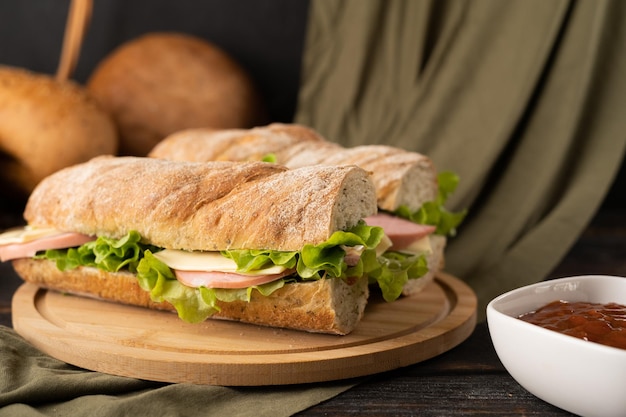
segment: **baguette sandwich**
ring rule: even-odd
[[[23,214],[28,226],[0,235],[0,257],[3,261],[12,260],[14,269],[24,280],[45,288],[143,307],[175,311],[186,322],[199,322],[211,317],[314,332],[346,334],[354,329],[363,315],[369,292],[368,277],[377,276],[386,300],[397,298],[413,270],[426,268],[422,258],[389,256],[390,243],[380,227],[367,226],[362,219],[377,212],[375,189],[368,173],[357,166],[328,167],[318,166],[290,170],[279,165],[260,162],[181,162],[144,158],[107,156],[61,170],[44,179],[31,194]]]
[[[456,186],[459,178],[449,172],[438,174],[432,161],[424,155],[385,145],[368,145],[346,148],[326,140],[315,131],[302,125],[275,123],[267,126],[250,129],[235,129],[217,130],[205,128],[183,130],[168,136],[149,153],[149,157],[175,160],[198,161],[255,161],[265,160],[277,163],[292,169],[315,165],[337,165],[354,164],[372,173],[372,178],[375,185],[379,213],[365,219],[368,224],[382,226],[394,242],[394,249],[408,252],[425,254],[429,270],[419,279],[410,279],[402,290],[405,295],[415,294],[431,281],[438,270],[442,269],[445,263],[444,252],[448,236],[454,234],[455,229],[464,217],[464,213],[452,213],[443,208],[446,199]]]

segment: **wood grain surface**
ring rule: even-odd
[[[454,277],[442,272],[424,291],[414,296],[387,303],[374,296],[367,308],[364,318],[354,332],[346,336],[327,335],[264,327],[218,320],[208,320],[199,324],[187,324],[173,314],[62,294],[25,284],[18,289],[13,299],[13,326],[19,334],[41,350],[65,362],[95,371],[156,381],[239,386],[277,385],[328,381],[369,375],[411,365],[438,355],[458,345],[472,333],[476,320],[476,296],[468,286]]]

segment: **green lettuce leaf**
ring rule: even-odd
[[[243,272],[248,272],[262,269],[276,265],[283,266],[288,269],[293,269],[296,265],[298,252],[261,250],[230,250],[226,251],[221,251],[222,255],[233,260],[237,265],[238,271]]]
[[[264,162],[273,163],[277,163],[277,159],[276,154],[272,153],[269,153],[262,157],[261,161]]]
[[[81,266],[95,267],[110,272],[117,272],[123,269],[137,274],[138,283],[143,290],[149,292],[151,299],[156,302],[170,302],[176,309],[180,318],[188,322],[194,323],[203,321],[210,316],[219,311],[217,301],[230,302],[236,300],[244,300],[249,301],[253,291],[255,290],[266,296],[284,285],[285,280],[281,279],[267,284],[241,289],[222,289],[194,288],[188,287],[177,281],[172,270],[152,255],[159,248],[141,243],[141,237],[137,231],[130,231],[127,235],[120,239],[101,237],[75,248],[56,250],[48,250],[36,255],[35,258],[54,260],[59,270],[69,270]]]
[[[115,239],[103,237],[99,237],[95,240],[82,245],[76,248],[63,249],[59,250],[47,250],[41,254],[37,254],[34,258],[47,259],[52,260],[56,262],[57,268],[63,271],[73,269],[79,266],[86,266],[95,267],[110,272],[117,272],[124,268],[134,273],[137,270],[137,266],[141,259],[145,250],[149,249],[156,250],[154,246],[141,243],[141,237],[137,231],[130,231],[128,234],[120,239]]]
[[[439,173],[438,178],[439,188],[437,198],[433,201],[424,203],[417,211],[411,212],[407,206],[400,206],[393,214],[412,221],[419,224],[426,224],[436,226],[435,233],[444,236],[455,236],[457,227],[463,222],[468,210],[463,210],[459,212],[450,212],[444,206],[448,198],[456,189],[460,180],[458,176],[451,172],[446,171]]]
[[[348,231],[335,231],[328,240],[318,245],[306,244],[300,252],[292,251],[257,250],[235,250],[221,251],[222,255],[232,259],[236,262],[239,271],[249,272],[248,271],[274,265],[284,266],[288,268],[295,268],[300,278],[315,280],[323,277],[334,278],[346,278],[354,276],[360,276],[367,272],[361,260],[356,266],[350,267],[345,263],[345,252],[341,246],[365,246],[365,252],[375,252],[375,248],[381,241],[384,235],[383,228],[368,226],[363,222]]]
[[[290,269],[295,268],[303,280],[328,279],[345,279],[356,276],[368,275],[371,281],[378,283],[386,300],[392,301],[400,295],[402,287],[408,279],[422,276],[426,271],[424,258],[391,253],[377,258],[375,249],[384,237],[383,228],[368,226],[363,222],[350,230],[336,232],[326,241],[319,245],[307,245],[300,251],[240,250],[222,251],[223,255],[232,259],[237,263],[239,271],[246,272],[274,265],[280,265]],[[218,301],[227,302],[238,300],[250,301],[254,290],[266,296],[296,279],[288,277],[269,283],[242,289],[230,289],[190,288],[177,281],[172,270],[153,255],[159,248],[141,243],[141,237],[138,232],[132,231],[120,239],[100,237],[79,247],[60,250],[50,250],[37,254],[37,258],[54,260],[60,270],[67,270],[82,266],[96,267],[109,272],[128,270],[136,274],[140,287],[149,293],[154,302],[169,302],[175,307],[180,318],[189,322],[200,322],[220,310]],[[341,246],[364,246],[364,251],[356,266],[348,266],[345,262],[345,253]]]
[[[241,289],[215,289],[203,287],[194,288],[183,285],[176,279],[171,269],[152,255],[151,251],[147,250],[137,268],[137,279],[141,288],[150,293],[151,299],[156,302],[168,301],[176,308],[178,315],[182,320],[192,323],[197,323],[203,321],[220,310],[218,301],[229,302],[238,300],[250,301],[253,290],[259,291],[262,295],[267,296],[284,285],[285,280],[281,279],[270,283]]]
[[[385,300],[389,302],[396,300],[401,295],[404,285],[411,279],[418,279],[428,272],[428,268],[427,261],[424,255],[407,254],[395,251],[388,251],[376,260],[377,267],[368,271],[369,283],[377,283],[381,290],[382,295]]]
[[[300,252],[283,252],[267,250],[240,250],[222,251],[223,255],[232,259],[236,262],[239,270],[243,271],[276,265],[280,265],[290,268],[296,267],[297,274],[304,280],[315,280],[325,278],[334,278],[345,279],[351,277],[367,275],[370,283],[378,285],[386,301],[393,301],[401,295],[402,289],[408,280],[422,277],[428,270],[426,258],[422,255],[406,254],[399,252],[387,252],[378,258],[375,249],[382,240],[384,233],[383,228],[368,226],[362,222],[349,231],[337,231],[324,243],[317,245],[305,245]],[[360,259],[356,265],[348,266],[345,262],[345,253],[341,246],[361,246],[365,247]]]

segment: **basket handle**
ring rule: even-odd
[[[93,5],[91,0],[71,0],[65,30],[61,55],[56,74],[56,80],[63,81],[69,79],[72,75],[78,60],[84,35],[87,29],[91,14]]]

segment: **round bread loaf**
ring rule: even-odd
[[[83,87],[71,81],[57,81],[51,76],[13,67],[0,66],[0,179],[4,193],[7,189],[27,195],[45,177],[65,167],[89,160],[93,157],[104,154],[115,154],[117,150],[117,133],[113,120],[88,93]]]
[[[223,51],[206,40],[189,35],[177,33],[150,33],[120,45],[97,66],[87,83],[87,87],[113,116],[118,126],[121,138],[120,155],[144,156],[164,137],[178,130],[196,127],[232,128],[249,128],[264,120],[264,111],[258,94],[251,79],[241,66]]]

